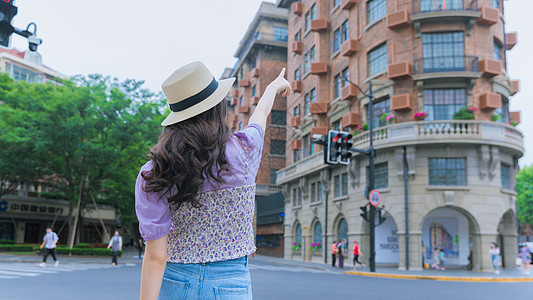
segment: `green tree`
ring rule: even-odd
[[[517,204],[517,212],[520,224],[530,223],[528,224],[533,224],[533,164],[520,170],[517,175],[516,178]]]
[[[141,165],[148,160],[146,154],[156,140],[160,130],[160,124],[163,118],[163,108],[164,99],[161,94],[156,94],[142,87],[143,81],[127,80],[123,82],[99,75],[91,75],[87,77],[78,76],[60,86],[48,84],[31,84],[6,80],[2,81],[0,89],[0,98],[5,103],[0,108],[0,117],[12,113],[13,119],[6,131],[11,131],[14,136],[11,140],[23,140],[27,134],[32,137],[33,148],[28,154],[38,159],[40,172],[57,191],[63,193],[73,206],[80,199],[80,211],[88,207],[94,197],[98,203],[115,205],[124,225],[128,227],[135,223],[134,206],[134,190],[135,178]],[[69,222],[72,226],[76,215],[72,214]],[[78,210],[80,223],[82,217]]]

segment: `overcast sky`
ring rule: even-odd
[[[19,9],[12,23],[23,30],[30,21],[38,24],[38,36],[45,40],[39,48],[44,64],[66,75],[99,73],[123,79],[132,78],[145,81],[148,88],[159,92],[162,81],[180,66],[192,61],[201,60],[209,67],[216,77],[220,76],[225,67],[232,67],[236,60],[233,56],[238,44],[259,6],[260,0],[158,1],[120,0],[107,1],[39,0],[19,0],[15,2]],[[506,31],[519,31],[519,43],[513,50],[508,51],[509,73],[512,78],[521,80],[522,91],[511,99],[511,110],[522,110],[522,123],[518,126],[526,135],[526,154],[521,161],[521,166],[533,164],[533,77],[531,73],[533,69],[533,21],[531,17],[533,1],[528,0],[505,1]],[[11,45],[21,50],[27,50],[27,40],[14,34]]]

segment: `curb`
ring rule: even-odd
[[[478,277],[437,276],[419,275],[396,274],[374,273],[366,272],[348,271],[344,274],[352,275],[356,275],[370,277],[375,277],[397,279],[425,280],[444,281],[476,282],[533,282],[533,277],[519,278],[512,278]]]

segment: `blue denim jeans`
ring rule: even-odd
[[[207,299],[232,299],[236,300],[243,299],[247,300],[252,299],[251,281],[247,257],[243,257],[235,259],[224,261],[196,264],[167,263],[160,292],[159,299]]]

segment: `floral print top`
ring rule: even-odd
[[[182,205],[179,209],[174,205],[169,205],[167,199],[158,194],[144,192],[143,187],[146,183],[140,174],[144,171],[149,171],[152,167],[151,161],[143,166],[137,178],[135,194],[136,210],[141,235],[147,242],[168,235],[168,261],[180,263],[198,263],[227,260],[249,255],[255,251],[252,223],[255,204],[255,179],[259,167],[263,145],[264,134],[262,128],[258,124],[252,123],[241,131],[235,132],[227,143],[225,153],[230,166],[231,174],[222,175],[226,183],[216,186],[208,181],[204,183],[198,195],[198,199],[202,206],[196,209],[189,204]]]

